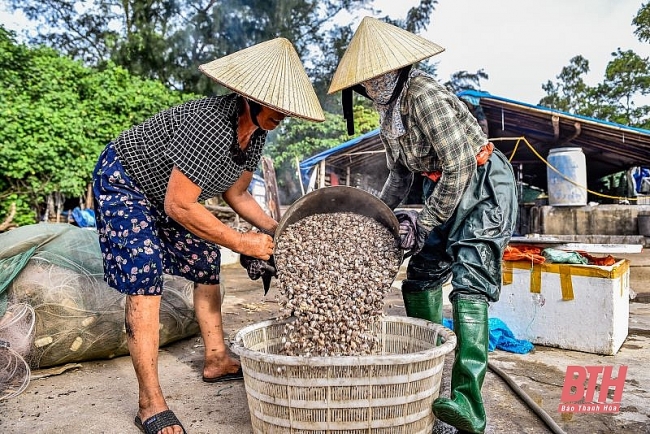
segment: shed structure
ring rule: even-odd
[[[573,114],[476,91],[466,91],[458,94],[478,101],[487,118],[490,138],[498,148],[510,159],[517,174],[520,185],[542,192],[547,189],[547,157],[551,149],[566,147],[580,147],[585,154],[587,167],[587,188],[592,192],[605,192],[622,196],[636,196],[630,169],[641,167],[650,167],[650,130],[632,127],[602,120]],[[336,184],[355,186],[374,193],[379,191],[387,175],[385,152],[377,129],[376,129],[302,161],[300,167],[303,184],[308,190]],[[418,203],[417,185],[408,202]],[[616,201],[604,199],[603,203],[616,203]],[[590,200],[602,201],[591,196]],[[640,203],[648,203],[638,199]]]

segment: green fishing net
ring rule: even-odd
[[[126,296],[109,287],[103,280],[103,266],[96,231],[67,224],[42,223],[22,227],[0,234],[0,320],[5,315],[9,306],[22,303],[30,305],[34,309],[35,324],[28,354],[24,355],[31,368],[44,368],[72,362],[109,358],[128,354],[124,324],[124,308]],[[199,331],[193,308],[193,283],[176,276],[165,276],[165,280],[160,313],[160,346],[194,335]]]

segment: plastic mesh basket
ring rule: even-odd
[[[424,320],[398,316],[386,316],[377,325],[375,331],[380,343],[380,354],[367,356],[311,357],[310,358],[279,355],[284,321],[265,321],[241,329],[234,338],[233,351],[240,355],[253,431],[268,434],[284,433],[299,434],[402,434],[431,433],[435,419],[430,406],[439,394],[445,355],[456,347],[456,337],[450,329]]]

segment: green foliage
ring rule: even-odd
[[[589,88],[585,83],[583,78],[589,71],[589,61],[582,56],[578,55],[571,59],[569,65],[562,68],[561,73],[556,77],[559,81],[555,83],[549,80],[542,87],[548,94],[539,102],[542,105],[564,111],[572,111],[578,114],[581,109],[580,105],[589,97]]]
[[[648,95],[650,91],[650,62],[648,58],[642,58],[631,50],[625,51],[619,49],[612,54],[613,59],[607,65],[604,79],[601,83],[591,87],[585,83],[584,77],[589,71],[589,62],[581,56],[577,56],[572,59],[570,65],[563,68],[556,83],[549,81],[541,87],[548,93],[545,97],[541,99],[540,104],[555,109],[605,120],[622,124],[644,128],[650,128],[650,105],[637,106],[635,101],[641,96]]]
[[[27,201],[27,196],[14,193],[0,199],[0,223],[4,222],[5,218],[6,218],[11,204],[15,204],[16,213],[14,217],[11,221],[11,225],[21,226],[31,224],[38,220],[36,215],[33,209]],[[5,190],[3,188],[0,192],[0,193]]]
[[[11,202],[17,202],[18,212],[15,221],[21,224],[36,222],[43,213],[47,194],[58,192],[67,197],[84,197],[98,155],[103,147],[123,130],[142,121],[161,109],[177,104],[190,97],[171,92],[158,82],[143,80],[132,76],[125,70],[110,63],[101,71],[88,68],[47,48],[30,48],[16,43],[14,35],[0,28],[0,133],[0,220],[4,217]]]
[[[623,50],[619,48],[612,55],[613,59],[607,65],[603,81],[595,86],[588,86],[583,78],[589,71],[589,61],[581,56],[575,56],[556,78],[556,82],[549,81],[541,87],[548,94],[539,101],[541,105],[564,111],[597,118],[635,127],[650,128],[650,105],[637,105],[638,98],[650,94],[650,59],[641,57],[631,50]],[[632,22],[635,27],[635,33],[641,41],[650,42],[650,2],[642,5]]]
[[[339,59],[353,34],[348,26],[341,27],[335,18],[341,12],[357,12],[371,9],[369,2],[362,0],[128,0],[117,2],[98,0],[85,1],[82,8],[68,0],[7,0],[8,6],[14,10],[20,10],[31,20],[40,25],[39,33],[31,35],[31,43],[47,45],[75,59],[79,59],[92,66],[101,66],[110,60],[138,76],[159,80],[168,87],[203,94],[221,93],[225,91],[199,72],[198,65],[274,37],[286,37],[294,43],[314,82],[319,96],[329,104],[332,98],[326,96],[326,89]],[[395,22],[413,32],[426,28],[437,0],[421,0],[419,4],[410,10],[405,21]]]
[[[351,139],[346,133],[347,129],[342,116],[326,113],[326,120],[321,123],[310,122],[293,118],[286,119],[277,130],[272,133],[265,151],[267,155],[273,159],[275,169],[278,174],[278,184],[283,196],[281,203],[291,203],[300,192],[300,183],[297,173],[297,162],[343,143]],[[378,115],[376,111],[362,105],[354,106],[355,132],[361,135],[378,127]]]
[[[421,0],[419,4],[408,11],[405,25],[405,29],[414,33],[418,33],[423,30],[426,30],[430,21],[430,17],[435,8],[435,5],[439,2],[436,0]]]
[[[646,2],[646,3],[642,5],[632,22],[635,27],[634,33],[640,41],[650,43],[650,2]]]
[[[606,111],[610,109],[611,113],[606,113],[604,118],[618,123],[637,126],[650,129],[650,106],[636,106],[635,101],[636,97],[650,94],[650,62],[648,58],[642,58],[631,50],[623,51],[619,48],[616,52],[612,53],[613,59],[606,67],[604,82],[598,86],[598,93],[606,96],[606,104],[600,104]],[[598,109],[595,114],[599,114]]]

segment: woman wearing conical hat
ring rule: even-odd
[[[220,263],[219,245],[260,260],[270,260],[274,247],[272,236],[278,223],[266,214],[247,190],[261,157],[268,131],[274,130],[287,115],[322,122],[324,114],[302,64],[291,42],[283,38],[277,38],[245,49],[200,66],[200,70],[215,81],[232,90],[231,94],[191,101],[161,112],[122,133],[104,149],[100,156],[93,175],[93,187],[99,236],[104,261],[105,279],[109,285],[126,295],[125,320],[128,346],[139,384],[139,409],[134,422],[143,432],[168,434],[185,432],[180,421],[168,407],[159,383],[157,364],[159,340],[159,313],[164,273],[181,276],[194,282],[194,307],[205,349],[202,381],[213,382],[242,379],[240,362],[230,354],[224,341],[219,283]],[[240,233],[218,220],[201,202],[219,194],[244,219],[261,231]]]
[[[502,255],[514,229],[517,209],[516,190],[512,167],[502,153],[495,149],[463,102],[427,74],[411,66],[415,63],[442,52],[443,48],[412,33],[367,16],[362,20],[336,70],[328,93],[343,91],[343,108],[350,134],[353,130],[351,103],[353,90],[371,99],[380,116],[381,139],[385,147],[389,174],[379,197],[394,210],[408,194],[413,182],[423,182],[424,206],[421,212],[396,212],[402,224],[402,247],[410,258],[402,290],[407,315],[426,319],[438,323],[442,322],[442,286],[451,276],[454,327],[458,340],[452,373],[450,398],[440,397],[434,402],[433,411],[438,418],[464,432],[483,433],[487,424],[481,391],[487,365],[488,339],[488,302],[497,302],[500,292]]]

